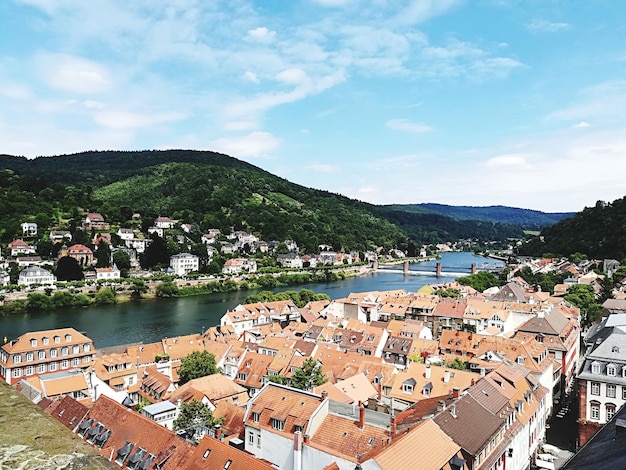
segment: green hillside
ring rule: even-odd
[[[218,228],[225,232],[232,230],[246,230],[267,241],[292,239],[308,251],[317,251],[318,244],[328,244],[339,250],[366,250],[378,247],[406,249],[416,245],[464,239],[499,240],[522,236],[521,226],[501,223],[496,220],[459,220],[416,206],[375,206],[331,193],[300,186],[240,160],[216,152],[181,150],[124,152],[103,151],[30,159],[0,154],[0,217],[0,241],[5,243],[20,234],[20,222],[35,221],[39,226],[74,230],[86,212],[100,212],[112,224],[127,224],[132,214],[138,212],[146,222],[162,215],[194,225],[198,234],[209,228]]]
[[[620,260],[626,258],[626,197],[609,203],[598,201],[595,206],[586,208],[572,217],[564,220],[544,229],[541,233],[541,238],[535,238],[520,248],[520,253],[539,256],[545,253],[552,253],[567,256],[576,253],[582,253],[591,258],[613,258]]]
[[[502,206],[488,206],[484,207],[466,206],[453,206],[441,204],[429,203],[409,205],[397,205],[389,206],[396,210],[401,210],[412,213],[437,213],[458,220],[473,220],[485,222],[509,224],[519,226],[525,229],[532,230],[539,229],[553,224],[574,215],[573,213],[546,213],[534,210],[525,209]]]

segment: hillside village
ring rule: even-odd
[[[581,404],[580,439],[581,446],[626,402],[626,387],[621,382],[626,366],[619,352],[626,300],[608,300],[603,317],[588,331],[582,346],[591,352],[580,370],[581,312],[560,295],[534,291],[522,278],[513,278],[506,286],[483,293],[457,283],[427,286],[416,292],[394,291],[354,293],[345,298],[312,302],[300,309],[289,300],[241,305],[225,312],[218,325],[200,333],[143,344],[99,350],[87,336],[71,328],[27,333],[0,348],[0,376],[96,448],[101,455],[124,468],[179,468],[386,469],[412,467],[419,458],[419,469],[524,469],[542,460],[547,421],[560,401],[572,393],[578,372]],[[209,351],[221,373],[195,378],[181,385],[178,372],[183,361],[195,352]],[[196,400],[206,405],[220,424],[197,424],[175,433],[174,422],[185,405]],[[305,390],[289,386],[310,359],[325,380]],[[594,283],[592,274],[574,275],[575,267],[562,265],[579,282]],[[438,296],[440,290],[454,288],[462,294],[455,298]],[[545,269],[546,261],[533,261],[535,269]]]
[[[363,252],[338,250],[329,245],[320,245],[318,253],[304,253],[293,240],[273,241],[266,242],[251,233],[239,230],[225,233],[216,228],[209,228],[201,233],[199,227],[163,216],[146,223],[138,213],[133,214],[132,227],[112,226],[100,213],[88,213],[83,217],[81,226],[75,227],[73,231],[41,228],[34,222],[21,223],[22,236],[11,241],[4,250],[3,267],[0,271],[0,286],[7,288],[9,292],[56,287],[60,281],[112,282],[126,277],[145,278],[165,274],[175,277],[223,276],[254,275],[262,267],[287,270],[313,269],[319,267],[347,267],[356,263],[405,258],[407,254],[396,248],[384,253],[380,250]],[[423,247],[419,255],[426,256],[427,248]],[[59,262],[63,259],[63,266],[59,270]]]

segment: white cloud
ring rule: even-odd
[[[303,70],[299,68],[291,68],[282,71],[276,75],[276,80],[284,83],[289,84],[297,85],[302,83],[308,80],[307,74]]]
[[[267,156],[271,152],[277,149],[281,145],[281,140],[268,132],[260,131],[255,131],[245,136],[228,138],[222,138],[214,140],[210,143],[212,149],[239,158]]]
[[[345,6],[352,2],[354,0],[310,0],[314,3],[320,5],[324,7],[340,7]]]
[[[257,121],[252,120],[243,120],[239,121],[231,121],[224,124],[224,129],[230,131],[237,131],[252,130],[258,127]]]
[[[584,121],[580,121],[580,122],[574,125],[573,127],[578,128],[586,128],[590,126],[590,125],[588,122]]]
[[[263,43],[269,43],[273,41],[276,37],[276,31],[271,31],[265,27],[259,27],[249,30],[247,33],[246,39],[251,41]]]
[[[186,118],[182,113],[140,113],[125,111],[105,111],[94,114],[94,121],[99,125],[107,128],[121,130],[131,130],[141,128],[146,128],[166,123],[176,122]]]
[[[256,84],[260,83],[260,81],[256,74],[250,71],[246,71],[243,76],[243,79],[246,81],[251,82]]]
[[[93,61],[79,57],[61,54],[42,54],[38,59],[41,75],[48,83],[52,87],[72,92],[85,94],[98,93],[108,90],[112,85],[112,80],[110,72],[102,65]]]
[[[28,99],[32,97],[32,93],[30,89],[26,86],[22,84],[14,83],[2,83],[0,86],[0,94],[12,100],[16,100],[20,101]]]
[[[533,167],[527,162],[529,155],[523,154],[507,154],[505,155],[499,155],[491,158],[484,164],[488,167],[497,168],[504,168],[509,170],[518,169],[529,169]]]
[[[325,164],[314,164],[306,167],[306,169],[316,172],[323,173],[337,173],[341,171],[341,167],[337,165]]]
[[[562,22],[551,22],[546,20],[538,19],[540,20],[535,20],[527,24],[526,27],[528,30],[534,33],[551,33],[563,31],[570,29],[570,24]]]
[[[426,124],[413,122],[407,119],[393,119],[386,122],[385,125],[389,129],[402,131],[419,134],[423,133],[427,133],[433,131],[432,127]]]
[[[90,109],[103,109],[107,107],[107,103],[95,100],[86,100],[82,103],[85,108]]]

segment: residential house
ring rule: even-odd
[[[134,392],[138,386],[138,372],[135,363],[135,359],[126,353],[112,353],[99,356],[94,359],[91,371],[102,381],[111,388],[118,391],[133,389]]]
[[[28,222],[24,222],[21,224],[22,234],[23,236],[28,237],[33,237],[37,235],[37,230],[38,228],[37,223]]]
[[[232,259],[228,259],[223,266],[222,273],[227,275],[231,274],[252,273],[257,272],[257,265],[256,260],[244,258],[234,258]]]
[[[154,222],[154,226],[161,229],[173,229],[178,221],[173,220],[168,217],[162,216],[156,218]]]
[[[89,395],[89,386],[83,369],[71,369],[62,371],[48,373],[40,375],[24,377],[17,384],[17,388],[25,395],[35,403],[39,403],[42,399],[59,400],[67,395],[77,400],[86,403],[90,403],[91,399]]]
[[[120,238],[121,240],[125,241],[132,240],[136,236],[131,228],[123,228],[123,227],[118,229],[117,234]]]
[[[102,215],[98,213],[88,213],[84,220],[83,226],[86,229],[105,230],[109,230],[110,226],[109,223],[107,223]]]
[[[179,413],[178,406],[167,400],[148,405],[143,407],[141,411],[142,415],[151,420],[168,429],[175,429],[173,424]]]
[[[143,398],[151,403],[157,403],[169,397],[169,394],[175,390],[175,385],[171,378],[163,374],[157,370],[156,366],[149,366],[144,368],[143,372],[141,375],[140,387],[138,393]]]
[[[435,338],[438,338],[443,330],[463,330],[464,323],[463,321],[466,309],[467,309],[467,300],[465,299],[441,298],[433,310],[432,316],[428,318],[428,325],[430,329],[430,322],[433,325],[431,329]]]
[[[626,337],[623,333],[623,327],[617,327],[592,350],[587,353],[577,375],[578,382],[579,410],[579,443],[582,447],[603,425],[611,420],[615,414],[626,402]]]
[[[428,364],[414,362],[410,364],[405,370],[401,370],[396,374],[390,387],[383,387],[383,394],[389,399],[393,399],[393,405],[395,409],[402,410],[421,400],[437,397],[445,398],[449,396],[457,396],[480,379],[480,375],[472,372],[444,367],[433,366]]]
[[[193,379],[178,388],[169,395],[169,400],[175,402],[180,399],[185,402],[195,398],[203,402],[209,406],[212,411],[216,408],[217,404],[221,402],[225,402],[240,406],[244,406],[248,401],[248,395],[246,389],[224,375],[218,373]]]
[[[10,251],[10,255],[13,257],[20,255],[27,255],[36,253],[36,248],[23,241],[22,239],[17,239],[9,243],[8,247]]]
[[[277,261],[283,268],[294,269],[302,269],[303,265],[303,261],[301,257],[296,253],[291,252],[286,254],[277,254]]]
[[[170,257],[170,265],[176,275],[181,276],[185,276],[191,272],[197,272],[199,269],[199,257],[195,255],[188,253],[179,253],[181,254],[176,254]]]
[[[40,375],[49,372],[54,372],[78,367],[83,368],[91,367],[96,352],[91,339],[71,327],[52,330],[25,333],[18,338],[3,345],[0,349],[0,377],[11,385],[25,377]]]
[[[68,242],[72,240],[72,237],[71,232],[63,230],[51,230],[49,236],[50,240],[53,244],[58,243],[63,243]]]
[[[19,256],[15,258],[15,262],[17,263],[18,267],[22,268],[30,266],[42,266],[45,264],[52,264],[48,262],[44,263],[43,259],[39,256]]]
[[[4,287],[9,285],[10,283],[10,277],[9,273],[5,270],[4,269],[0,269],[0,286]]]
[[[164,237],[164,229],[160,227],[154,226],[152,226],[147,229],[148,236],[149,235],[150,236],[153,234],[155,234],[162,238]]]
[[[96,276],[96,280],[113,280],[121,278],[121,272],[114,263],[113,267],[95,268]]]
[[[85,245],[81,244],[75,244],[65,249],[61,249],[59,253],[59,258],[63,256],[68,256],[75,259],[79,265],[84,266],[88,266],[93,264],[93,251]]]
[[[54,286],[57,278],[52,273],[38,266],[30,266],[21,271],[18,278],[18,285],[23,285],[27,287],[30,287],[34,285],[49,286]]]
[[[560,362],[561,378],[561,389],[564,394],[572,385],[577,369],[578,363],[580,336],[580,327],[577,321],[568,319],[558,308],[543,307],[535,317],[518,327],[517,332],[522,333],[528,333],[534,335],[537,340],[548,348],[549,353],[553,354],[556,361]],[[560,398],[560,392],[554,398]]]

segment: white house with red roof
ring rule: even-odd
[[[20,254],[35,254],[36,250],[34,246],[32,246],[25,242],[21,239],[16,239],[9,244],[9,248],[12,256],[16,256]]]

